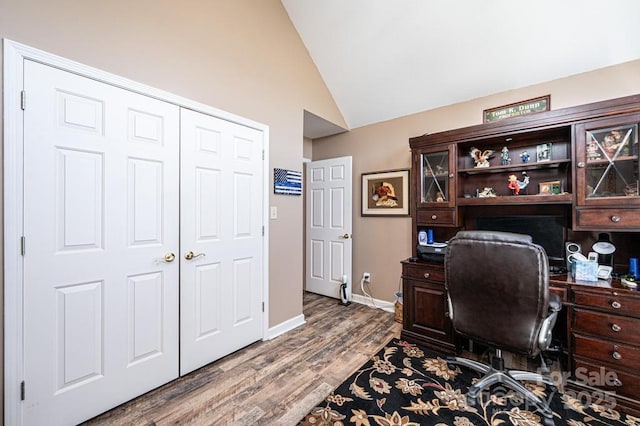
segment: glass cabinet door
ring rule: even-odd
[[[454,207],[453,197],[454,195],[452,180],[453,173],[452,168],[452,161],[453,156],[450,149],[445,151],[422,152],[420,156],[421,172],[421,203],[431,205],[436,204],[443,207]]]
[[[578,204],[602,204],[610,202],[615,205],[628,200],[637,201],[639,185],[638,166],[638,123],[624,124],[607,123],[604,120],[600,122],[606,127],[593,127],[593,123],[579,129],[577,153],[578,157]],[[614,199],[622,196],[624,200]]]

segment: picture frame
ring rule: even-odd
[[[536,146],[537,162],[542,162],[551,161],[552,157],[552,144],[550,143],[543,143]]]
[[[561,181],[555,180],[556,181],[540,182],[539,185],[539,195],[556,195],[562,193],[562,188]]]
[[[398,169],[385,171],[362,173],[361,178],[361,216],[410,216],[409,203],[409,181],[410,169]]]

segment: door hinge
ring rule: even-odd
[[[262,304],[262,312],[265,312],[265,305],[263,301]]]
[[[26,253],[26,240],[25,236],[21,236],[20,241],[20,251],[22,256],[24,256]]]
[[[266,235],[265,234],[265,228],[263,224],[262,229],[262,236]]]
[[[26,93],[23,89],[23,91],[21,91],[20,99],[21,105],[21,109],[24,110],[25,110],[26,106]]]
[[[265,158],[265,152],[266,151],[262,150],[262,160],[266,159]]]
[[[23,401],[25,400],[25,383],[23,380],[20,385],[20,400]]]

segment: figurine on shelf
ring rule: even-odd
[[[619,130],[612,130],[604,136],[603,141],[603,149],[608,153],[610,157],[618,153],[624,156],[629,154],[629,150],[625,140],[623,140],[622,136],[622,132]]]
[[[509,175],[508,180],[508,188],[512,190],[513,195],[519,195],[521,189],[524,189],[529,183],[529,177],[526,172],[521,172],[524,176],[523,181],[518,181],[516,175],[514,174]]]
[[[482,191],[477,190],[477,197],[480,198],[488,198],[495,197],[497,196],[493,188],[489,187],[485,187]]]
[[[528,151],[523,151],[520,155],[520,157],[523,163],[527,163],[529,161],[530,157],[530,155],[526,152]]]
[[[508,165],[511,163],[511,159],[509,156],[509,151],[507,147],[506,146],[502,148],[501,153],[501,165]]]
[[[588,161],[591,161],[600,159],[601,157],[598,146],[596,142],[596,141],[591,138],[589,142],[587,142],[586,149],[586,156]]]
[[[443,192],[438,192],[436,198],[436,202],[440,203],[445,201],[444,196],[442,193]]]
[[[474,147],[475,148],[471,148],[470,154],[476,163],[475,168],[481,168],[490,166],[489,159],[493,157],[494,151],[492,150],[486,150],[482,151]]]

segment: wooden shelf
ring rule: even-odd
[[[457,199],[457,205],[460,206],[485,205],[515,205],[522,204],[526,205],[531,204],[571,204],[573,200],[573,195],[569,193],[563,193],[565,194],[549,195],[529,195],[507,196],[502,196],[481,198],[477,197],[467,198],[462,197]]]
[[[604,158],[593,160],[587,159],[586,165],[589,166],[598,165],[602,165],[606,166],[610,164],[610,161],[605,158]],[[621,156],[611,161],[614,163],[625,161],[638,161],[638,156]]]
[[[518,165],[494,166],[482,168],[474,168],[458,169],[459,174],[467,175],[490,174],[494,173],[517,172],[541,169],[557,168],[565,164],[569,164],[571,160],[569,159],[565,159],[561,160],[556,160],[545,162],[535,162],[523,163]]]

